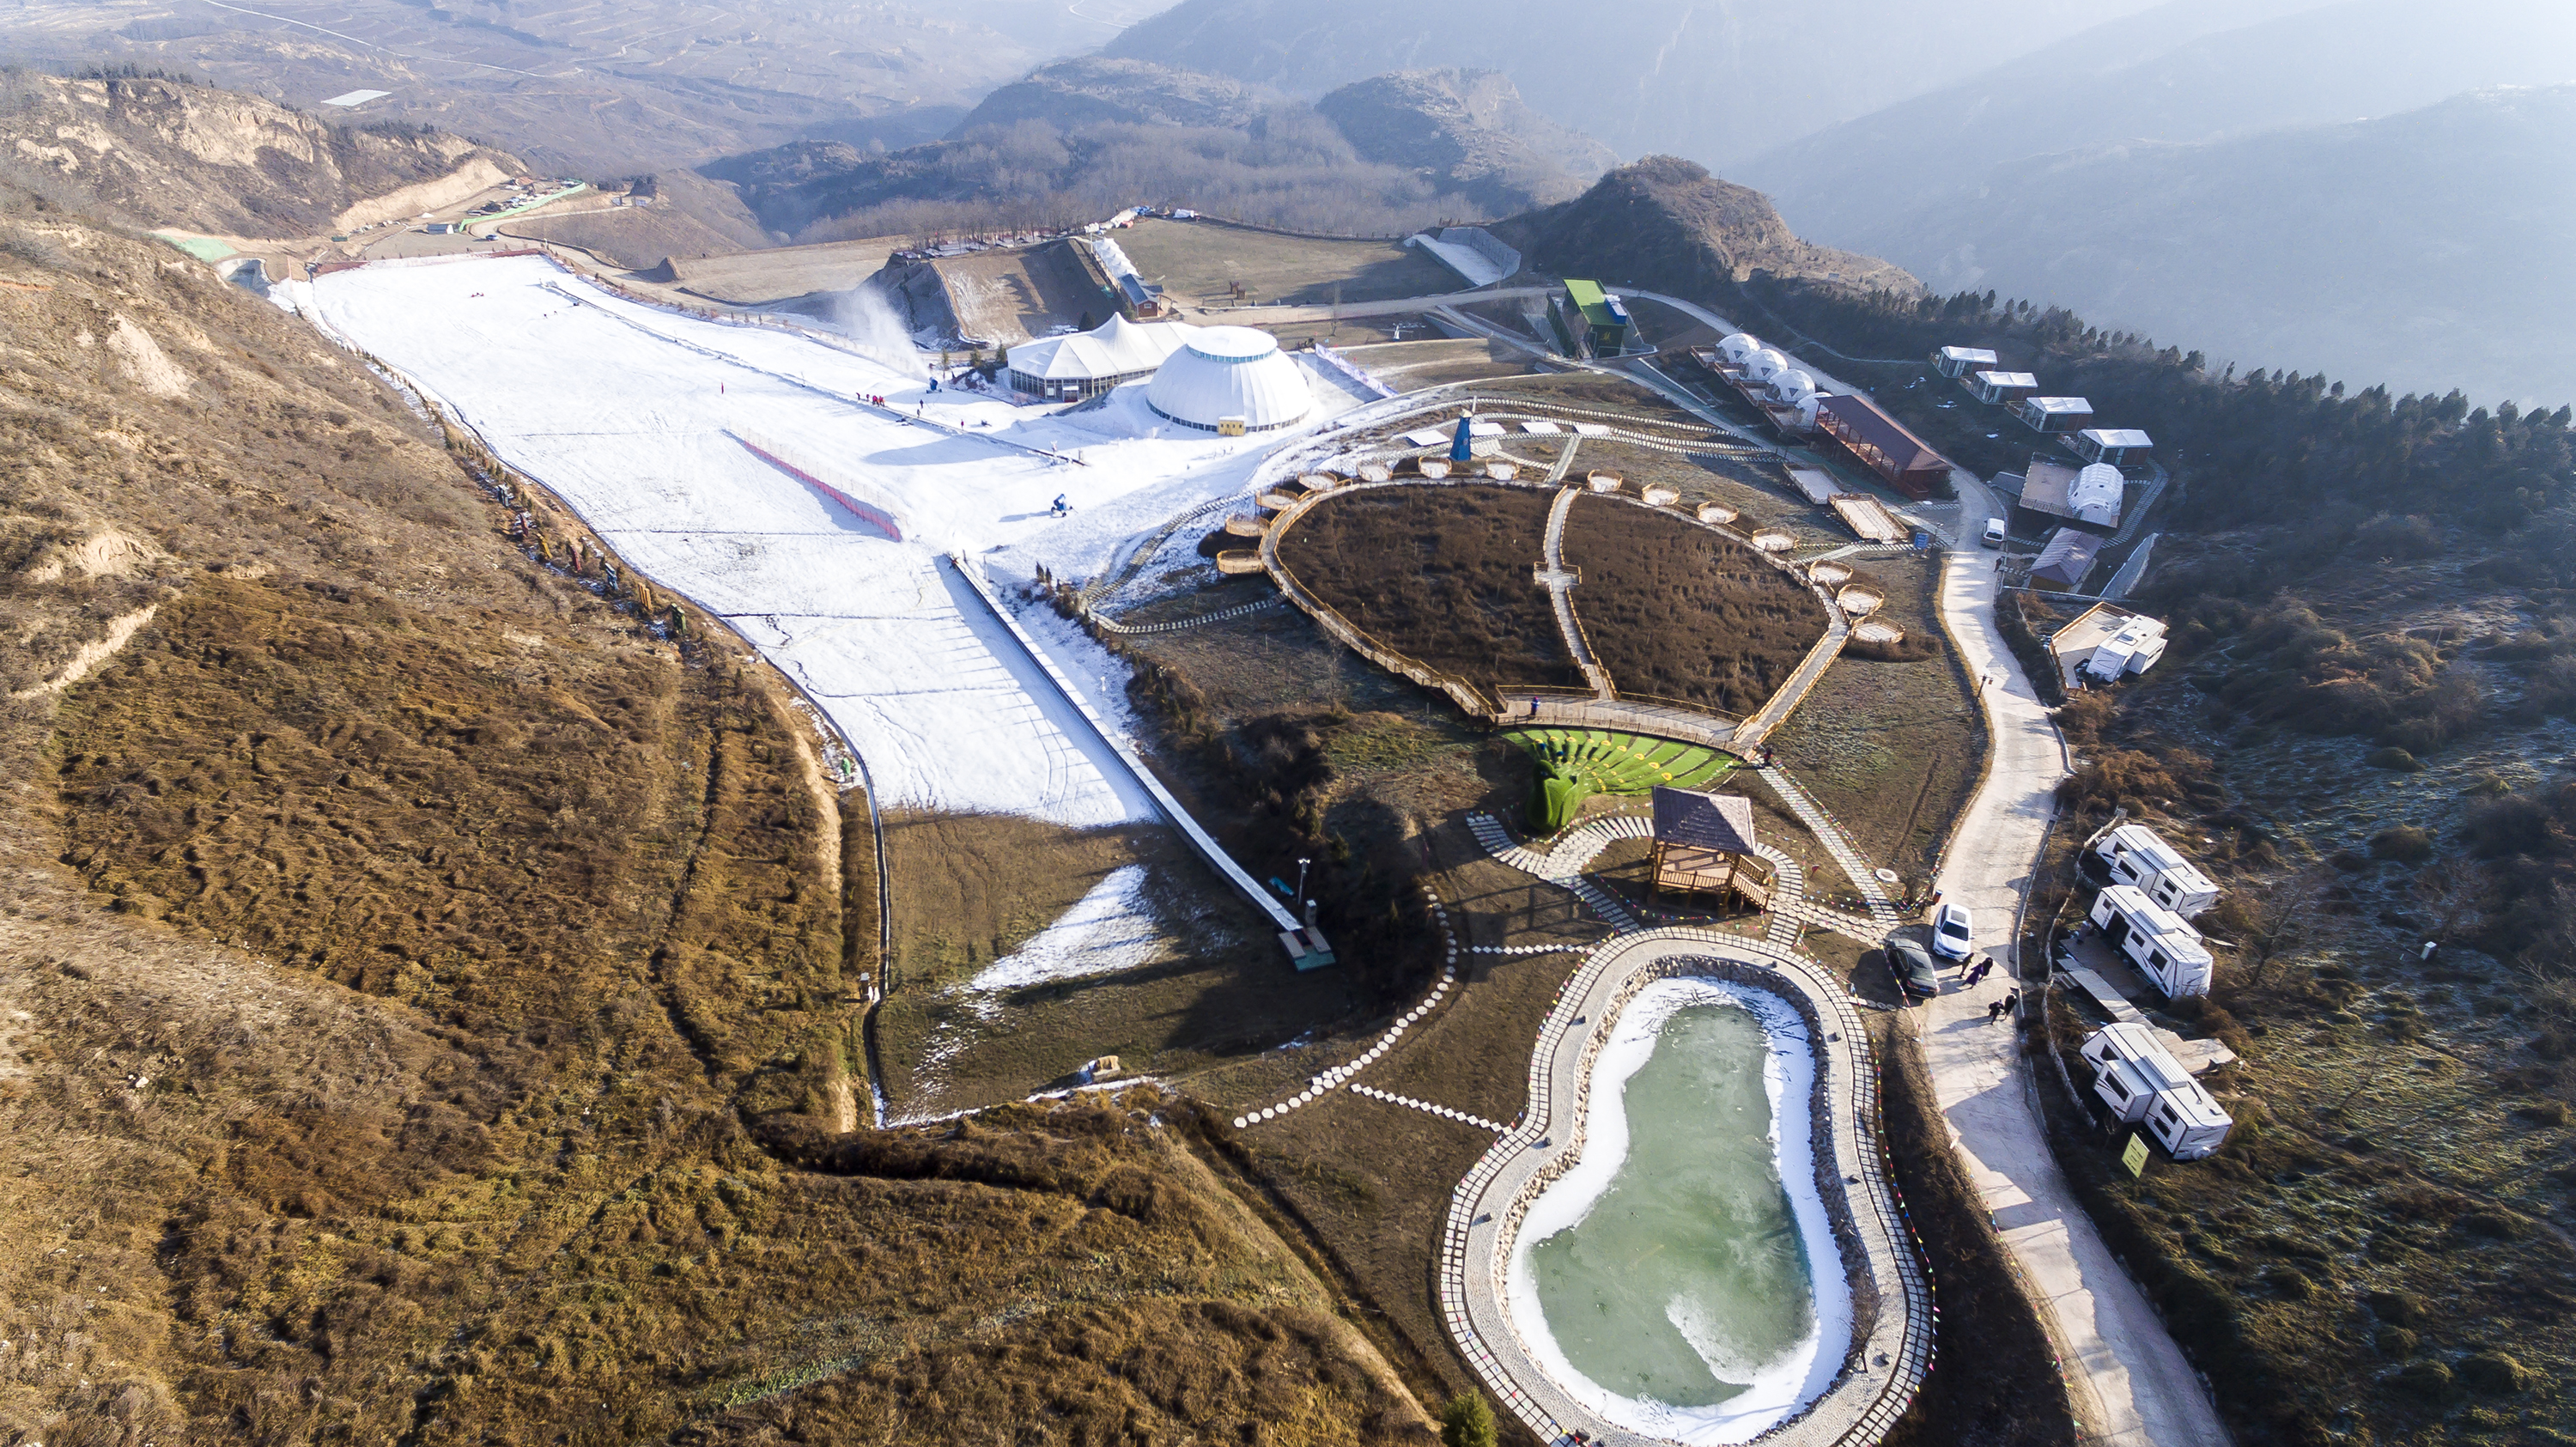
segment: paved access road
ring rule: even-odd
[[[1940,1101],[1961,1155],[2017,1262],[2045,1303],[2048,1326],[2073,1369],[2077,1409],[2091,1441],[2139,1447],[2190,1447],[2229,1440],[2206,1390],[2142,1292],[2113,1257],[2055,1167],[2010,1027],[1988,1023],[1987,1006],[2010,986],[2000,970],[1974,991],[1948,990],[1914,1014]],[[2017,905],[2034,869],[2066,764],[2056,729],[1994,624],[1995,578],[1991,555],[1966,549],[1947,554],[1940,601],[1971,676],[1995,680],[1981,690],[1993,736],[1992,765],[1936,881],[1945,898],[1973,908],[1979,947],[2009,959]],[[1997,515],[1984,486],[1960,475],[1963,519]]]

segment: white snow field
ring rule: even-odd
[[[1286,438],[1216,439],[1156,419],[1131,385],[1097,411],[1058,419],[953,388],[933,394],[919,377],[786,331],[711,323],[615,297],[537,256],[344,270],[312,283],[309,315],[395,368],[478,432],[503,460],[548,487],[646,576],[726,619],[809,691],[865,758],[883,806],[1022,814],[1077,828],[1154,818],[1152,803],[940,556],[975,555],[1001,583],[1030,577],[1036,564],[1075,578],[1106,565],[1119,543],[1188,506],[1243,490],[1262,456]],[[787,449],[798,466],[892,503],[907,541],[894,542],[827,495],[748,451],[744,435]],[[965,437],[914,424],[850,399],[862,393],[976,433]],[[1105,655],[1059,662],[1089,693]],[[1002,444],[1079,455],[1081,466]],[[1065,635],[1040,631],[1051,652],[1063,653]],[[1059,494],[1073,509],[1068,519],[1048,515]]]

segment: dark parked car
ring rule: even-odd
[[[1912,943],[1891,941],[1884,949],[1885,960],[1896,985],[1909,1003],[1931,999],[1940,993],[1939,978],[1933,961],[1921,947]]]

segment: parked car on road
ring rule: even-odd
[[[1888,968],[1900,992],[1909,1003],[1931,999],[1940,993],[1939,975],[1933,961],[1919,946],[1903,941],[1890,941],[1883,951]]]
[[[1973,918],[1968,907],[1954,903],[1944,903],[1937,909],[1933,923],[1932,948],[1935,953],[1950,959],[1965,961],[1972,951]]]

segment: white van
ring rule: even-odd
[[[2128,1022],[2109,1025],[2087,1037],[2078,1053],[2096,1067],[2095,1092],[2124,1123],[2141,1123],[2176,1160],[2200,1159],[2220,1148],[2233,1122],[2201,1085],[2190,1076],[2144,1023]]]
[[[1998,549],[2003,547],[2007,539],[2006,523],[2004,518],[1991,517],[1986,520],[1980,541],[1984,547]]]
[[[2210,986],[2213,961],[2200,936],[2181,916],[2158,904],[2133,885],[2111,885],[2100,892],[2088,917],[2114,948],[2171,999],[2206,994]]]
[[[2113,883],[2135,886],[2153,902],[2185,918],[2195,917],[2217,903],[2220,889],[2166,840],[2144,825],[2128,824],[2112,829],[2093,849],[2107,867]]]

